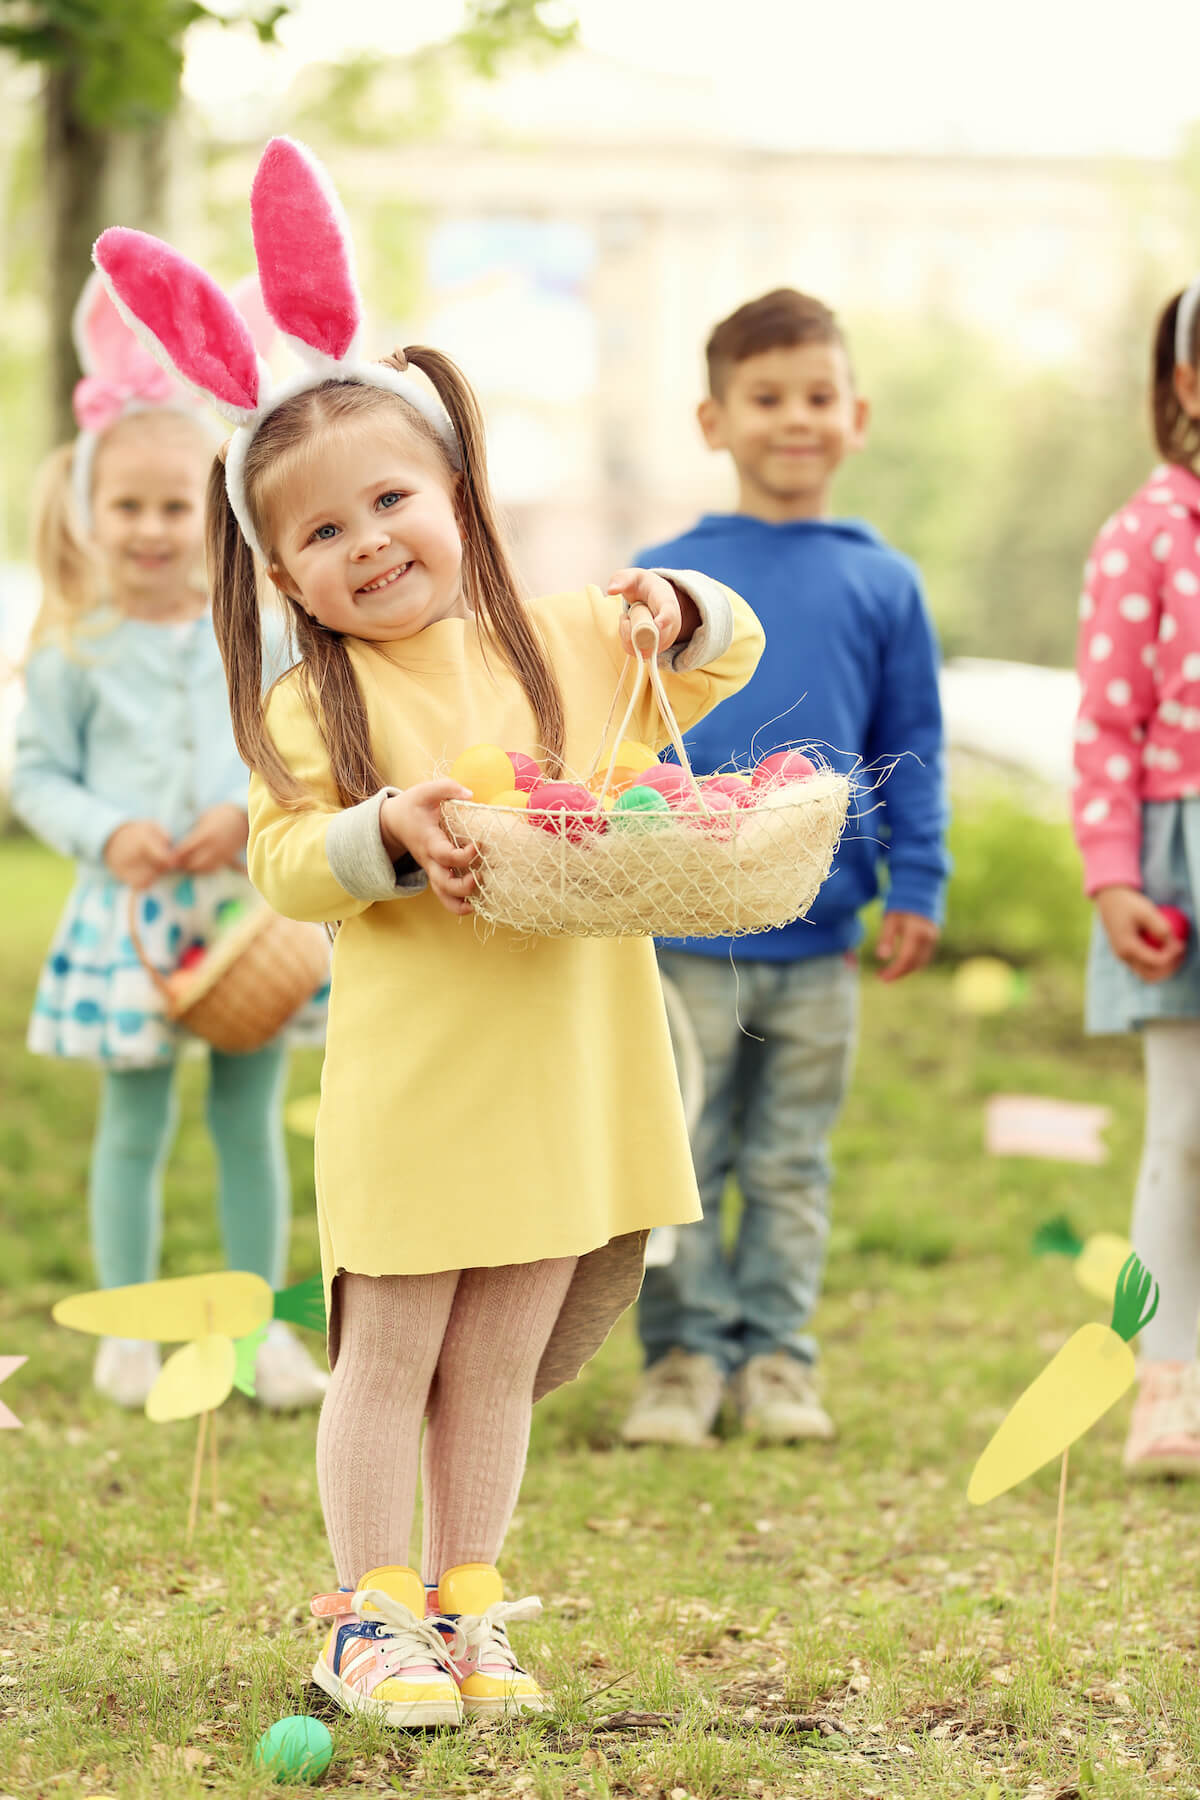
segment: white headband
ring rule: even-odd
[[[251,441],[263,423],[285,400],[330,381],[366,385],[397,394],[434,428],[455,468],[461,468],[461,453],[448,414],[409,375],[362,359],[358,345],[362,313],[347,222],[325,170],[306,148],[287,138],[275,138],[265,147],[251,190],[251,221],[263,307],[306,366],[299,374],[276,386],[236,308],[202,270],[157,238],[122,228],[107,229],[95,245],[94,261],[117,309],[152,355],[206,400],[235,427],[225,464],[226,491],[246,544],[266,561],[249,514],[244,469]]]
[[[1175,365],[1193,366],[1196,359],[1193,351],[1194,331],[1197,311],[1200,306],[1200,276],[1197,276],[1180,298],[1176,316],[1175,333]]]

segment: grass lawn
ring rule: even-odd
[[[325,1792],[716,1800],[1120,1796],[1200,1794],[1196,1488],[1125,1485],[1118,1466],[1127,1402],[1073,1452],[1058,1632],[1045,1632],[1057,1478],[1053,1469],[979,1512],[963,1496],[973,1458],[1010,1401],[1074,1327],[1101,1312],[1062,1264],[1030,1259],[1034,1225],[1062,1210],[1086,1228],[1124,1228],[1140,1130],[1136,1048],[1081,1041],[1077,973],[1035,971],[1026,1008],[977,1026],[954,1017],[942,971],[891,992],[867,983],[860,1074],[838,1134],[838,1184],[827,1288],[818,1319],[830,1403],[843,1432],[836,1446],[758,1451],[731,1435],[714,1453],[625,1452],[614,1435],[637,1371],[628,1319],[580,1381],[539,1407],[527,1479],[503,1562],[510,1594],[541,1593],[546,1612],[516,1636],[556,1706],[538,1725],[409,1737],[343,1718],[306,1681],[318,1639],[306,1600],[331,1580],[313,1477],[314,1417],[268,1418],[236,1394],[219,1415],[223,1498],[183,1549],[194,1424],[156,1427],[97,1402],[89,1386],[93,1341],[53,1327],[47,1313],[58,1295],[91,1286],[84,1195],[95,1086],[90,1070],[30,1059],[21,1044],[35,973],[70,871],[20,839],[0,841],[0,1094],[0,1351],[30,1358],[0,1393],[25,1426],[0,1436],[0,1797],[261,1795],[273,1790],[250,1767],[255,1737],[278,1716],[305,1709],[327,1720],[336,1744]],[[1039,1092],[1111,1105],[1111,1161],[1099,1170],[981,1155],[981,1102],[992,1090]],[[169,1175],[164,1274],[217,1264],[210,1152],[199,1121],[202,1062],[184,1067],[184,1123]],[[291,1139],[296,1206],[292,1278],[317,1269],[308,1144]],[[312,1091],[318,1063],[297,1057],[291,1091]]]

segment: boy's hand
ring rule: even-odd
[[[156,821],[136,820],[120,826],[112,833],[104,847],[103,861],[118,881],[137,891],[143,891],[176,866],[176,851],[165,831]]]
[[[474,846],[457,847],[446,834],[440,818],[443,802],[453,799],[471,800],[471,792],[455,781],[445,778],[416,785],[383,801],[380,810],[380,830],[384,846],[393,863],[410,854],[426,872],[430,887],[441,904],[454,915],[470,914],[472,909],[469,897],[478,884],[470,870],[480,854]]]
[[[614,576],[608,585],[607,593],[622,596],[630,606],[639,602],[648,608],[658,629],[660,653],[682,639],[686,641],[701,627],[700,613],[691,597],[681,593],[662,577],[641,569],[625,569]],[[634,654],[630,623],[627,616],[622,619],[620,629],[622,645],[627,655]]]
[[[245,809],[231,803],[216,805],[204,811],[176,847],[176,867],[189,873],[206,873],[238,865],[248,837],[248,816]]]
[[[876,957],[884,966],[878,972],[883,982],[894,982],[926,966],[932,958],[940,932],[938,925],[921,915],[902,911],[887,911],[884,916],[876,946]]]
[[[1114,953],[1143,980],[1150,983],[1161,981],[1174,974],[1184,959],[1187,946],[1175,937],[1157,906],[1141,890],[1118,885],[1102,889],[1095,895],[1096,908]],[[1148,942],[1141,934],[1144,930],[1154,942]]]

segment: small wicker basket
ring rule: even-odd
[[[165,976],[147,960],[137,926],[137,894],[130,896],[129,929],[135,952],[163,999],[168,1019],[228,1054],[246,1054],[265,1046],[328,978],[330,948],[323,926],[286,918],[261,904],[223,935],[197,966]]]
[[[623,738],[648,678],[681,766],[692,786],[692,811],[653,816],[640,829],[636,825],[596,832],[581,831],[573,816],[454,801],[442,809],[449,834],[456,845],[479,849],[473,910],[482,923],[540,935],[617,936],[738,936],[788,924],[806,912],[829,871],[849,805],[850,781],[832,770],[767,787],[753,805],[728,811],[713,811],[695,780],[657,664],[658,633],[647,609],[633,609],[636,662],[633,690],[614,745]],[[597,803],[601,805],[613,777],[614,749]],[[599,770],[603,745],[591,772]]]

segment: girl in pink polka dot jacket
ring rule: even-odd
[[[1092,1033],[1142,1032],[1146,1075],[1145,1143],[1133,1208],[1133,1246],[1161,1284],[1158,1315],[1142,1334],[1139,1391],[1125,1453],[1125,1468],[1138,1473],[1200,1473],[1200,1367],[1196,1359],[1200,1309],[1200,954],[1195,943],[1200,886],[1200,400],[1200,278],[1164,308],[1154,338],[1152,411],[1161,462],[1144,485],[1102,526],[1086,566],[1078,650],[1082,695],[1075,733],[1074,826],[1096,915],[1088,970],[1086,1027]]]

